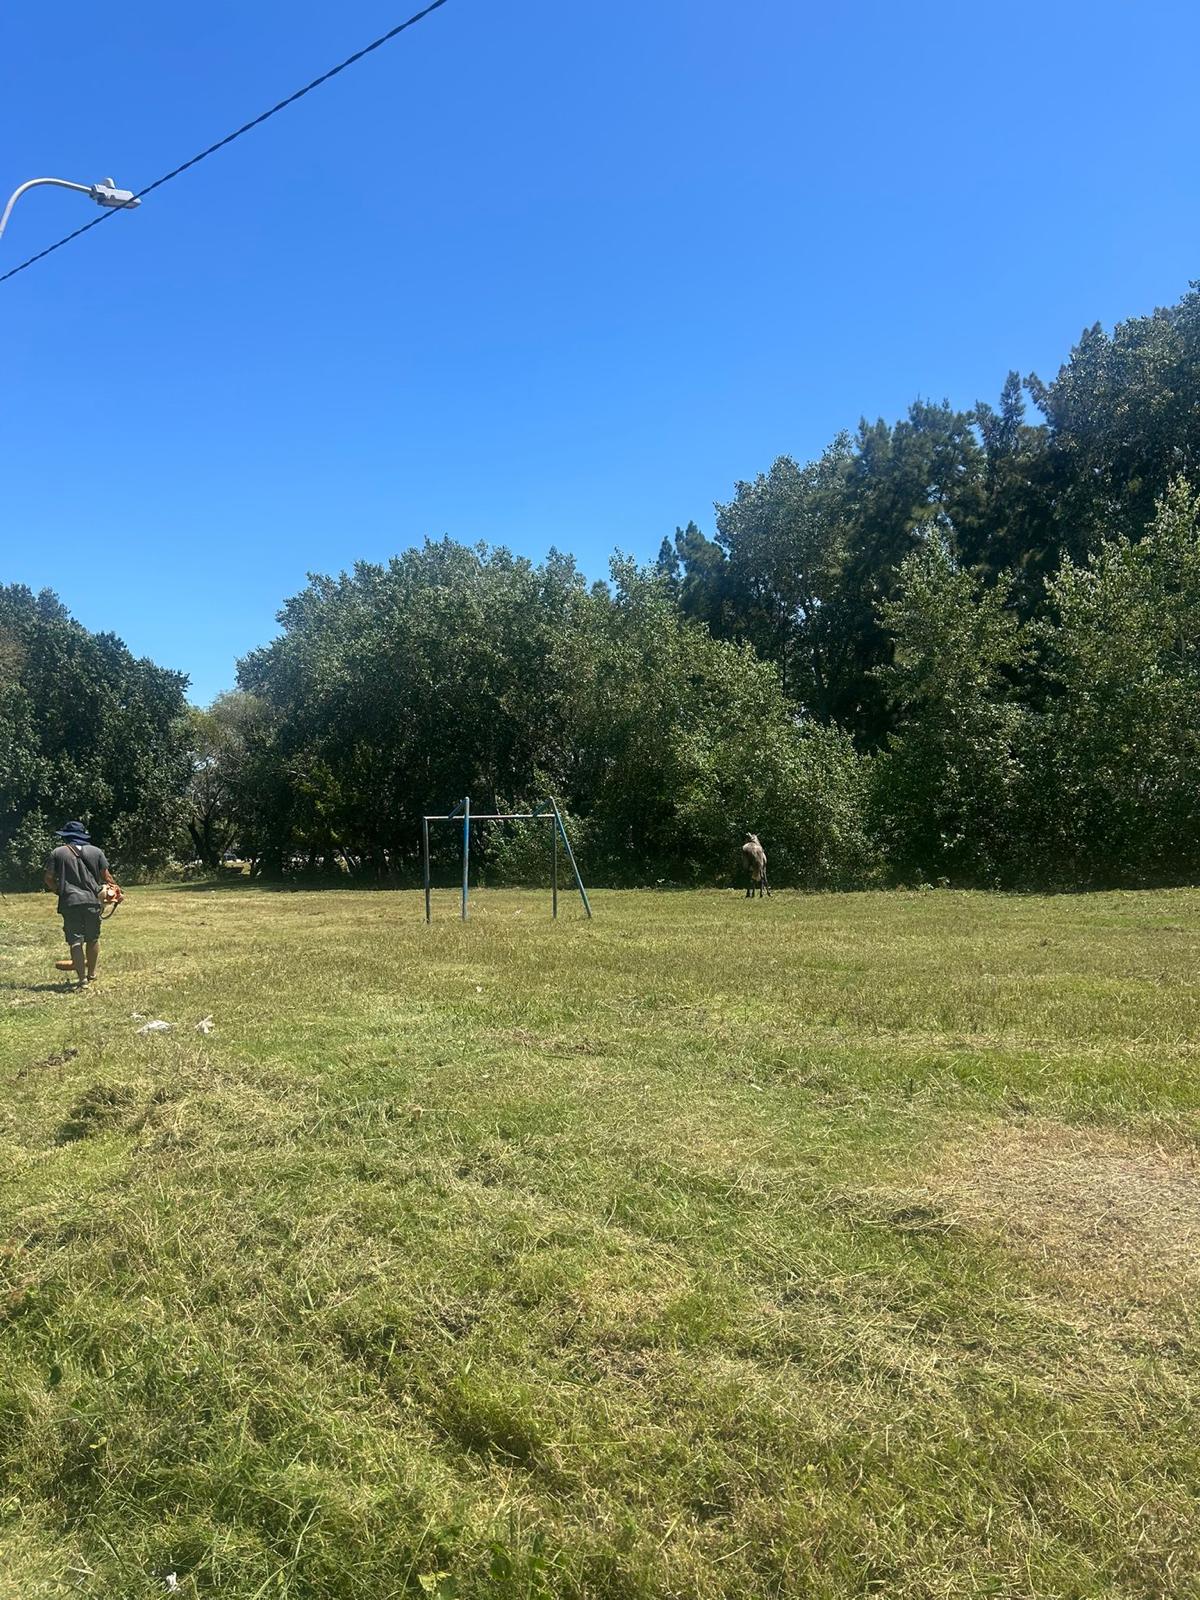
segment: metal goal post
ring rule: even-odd
[[[560,838],[573,874],[587,918],[593,917],[590,903],[559,808],[552,797],[529,812],[493,813],[472,813],[468,795],[448,813],[422,815],[422,845],[425,921],[431,923],[431,878],[429,836],[430,824],[462,821],[462,862],[461,915],[463,922],[468,919],[470,828],[473,823],[499,821],[546,821],[549,825],[552,916],[558,917],[558,842]]]

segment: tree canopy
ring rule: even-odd
[[[183,677],[130,656],[118,639],[81,629],[50,594],[0,588],[0,872],[18,882],[38,863],[54,823],[69,811],[90,821],[118,858],[154,866],[176,853],[212,865],[233,845],[268,873],[331,866],[389,879],[413,869],[420,814],[466,794],[499,806],[554,793],[574,817],[593,878],[610,881],[727,882],[745,830],[764,838],[776,882],[1128,883],[1193,876],[1200,868],[1197,731],[1200,607],[1200,293],[1194,285],[1178,304],[1105,331],[1090,327],[1051,381],[1010,372],[997,399],[965,409],[921,397],[896,422],[863,419],[809,463],[781,456],[715,506],[711,534],[691,520],[673,530],[650,567],[614,557],[609,582],[589,585],[568,555],[532,562],[501,548],[439,540],[337,576],[316,576],[279,611],[280,634],[241,661],[237,689],[203,712],[185,707]],[[499,840],[481,850],[497,870],[517,856]]]
[[[116,864],[160,865],[174,854],[186,813],[187,754],[185,676],[133,657],[115,635],[91,633],[75,622],[52,594],[14,585],[0,588],[0,873],[10,882],[26,881],[39,867],[54,842],[53,832],[66,818],[82,820],[105,844]]]

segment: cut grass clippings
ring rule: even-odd
[[[943,893],[839,896],[609,893],[552,925],[544,894],[481,892],[464,928],[444,895],[432,929],[410,893],[283,892],[237,887],[137,890],[105,931],[100,984],[80,997],[56,987],[59,930],[47,897],[10,897],[0,912],[0,1596],[142,1597],[167,1592],[234,1600],[377,1600],[397,1596],[716,1600],[724,1596],[1135,1597],[1200,1595],[1197,1334],[1197,892],[1034,898]],[[154,1017],[174,1023],[158,1037],[135,1032]]]

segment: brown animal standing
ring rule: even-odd
[[[768,882],[766,854],[756,834],[748,833],[741,849],[751,880],[746,892],[746,897],[753,898],[756,885],[761,899],[764,893],[770,898],[771,893]]]

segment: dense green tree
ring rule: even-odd
[[[569,765],[563,779],[572,811],[585,822],[599,870],[617,881],[729,879],[746,830],[771,839],[773,869],[778,880],[816,884],[860,881],[874,869],[874,849],[864,830],[866,769],[848,737],[836,730],[801,725],[782,691],[777,671],[746,646],[723,641],[678,615],[657,576],[624,561],[613,564],[614,598],[591,600],[561,644],[559,658],[570,689]]]
[[[253,777],[241,790],[239,837],[272,871],[297,858],[395,865],[414,858],[420,814],[470,793],[477,808],[555,793],[578,820],[591,871],[618,881],[728,879],[745,830],[767,828],[780,881],[857,881],[874,861],[862,828],[865,770],[848,737],[834,730],[800,726],[772,665],[679,613],[668,574],[616,562],[612,586],[585,587],[571,562],[555,555],[538,568],[501,550],[469,549],[444,542],[335,580],[318,578],[283,608],[281,638],[242,663],[241,683],[261,715],[240,759]],[[487,867],[490,839],[481,834],[479,860]]]
[[[785,691],[822,721],[832,721],[846,690],[845,676],[852,654],[839,587],[846,560],[846,530],[841,508],[851,451],[849,437],[841,436],[819,460],[802,468],[790,457],[780,457],[766,474],[736,485],[734,500],[717,507],[717,534],[728,556],[729,589],[736,598],[740,637],[746,638],[760,655],[779,664]]]
[[[877,669],[888,661],[891,645],[879,608],[892,594],[900,564],[919,541],[921,528],[933,514],[958,535],[980,542],[986,509],[986,456],[971,414],[919,401],[899,424],[861,422],[856,436],[840,435],[819,459],[805,466],[782,456],[765,475],[736,485],[734,499],[717,507],[717,538],[709,541],[692,526],[677,532],[673,554],[685,573],[678,585],[679,608],[721,637],[745,641],[780,667],[787,693],[812,717],[844,726],[868,749],[884,739],[890,721]],[[658,570],[671,579],[670,552],[663,550]]]
[[[53,842],[53,831],[67,816],[83,820],[122,870],[158,866],[172,855],[184,820],[188,774],[184,676],[134,658],[114,634],[93,634],[74,621],[54,595],[14,585],[0,588],[0,874],[10,884],[30,881]]]
[[[1177,305],[1120,323],[1110,337],[1098,324],[1087,330],[1053,381],[1048,386],[1031,377],[1030,388],[1047,421],[1053,470],[1050,485],[1057,552],[1081,562],[1102,538],[1120,534],[1135,540],[1153,519],[1156,501],[1179,474],[1195,484],[1200,468],[1200,310],[1200,290],[1195,286]]]
[[[846,553],[836,601],[847,645],[847,660],[834,715],[869,749],[883,742],[892,723],[879,669],[889,661],[892,645],[882,609],[894,594],[903,559],[920,544],[925,527],[934,516],[952,541],[978,521],[982,507],[983,456],[969,415],[947,405],[916,402],[899,424],[861,423],[847,468],[845,490],[839,510]]]
[[[675,529],[673,540],[663,539],[655,569],[656,575],[665,581],[683,615],[691,620],[702,623],[718,638],[740,636],[743,631],[739,603],[731,588],[730,564],[720,542],[708,538],[693,520],[684,527]]]
[[[985,457],[982,503],[975,518],[959,519],[955,526],[956,549],[961,559],[991,579],[1004,572],[1011,578],[1011,600],[1026,617],[1038,609],[1043,599],[1045,581],[1062,559],[1055,527],[1053,465],[1049,430],[1046,425],[1028,423],[1022,382],[1014,371],[1006,379],[997,409],[981,401],[973,413]]]
[[[1163,877],[1193,876],[1200,868],[1200,497],[1181,478],[1168,488],[1145,535],[1136,542],[1123,533],[1102,542],[1084,565],[1064,562],[1049,586],[1049,613],[1039,630],[1051,691],[1041,729],[1039,792],[1048,798],[1037,831],[1044,836],[1042,876],[1066,883],[1105,881],[1143,882]]]
[[[873,770],[880,830],[891,866],[903,876],[989,884],[1011,876],[1018,868],[1023,840],[1022,816],[1030,800],[1025,759],[1030,714],[1014,692],[1028,649],[1020,622],[1008,606],[1010,579],[1003,574],[990,587],[958,564],[943,532],[931,525],[921,546],[902,561],[896,597],[881,606],[881,618],[894,640],[893,660],[878,671],[894,715],[894,729]]]
[[[682,581],[682,565],[675,541],[665,537],[661,543],[655,567],[655,574],[672,599],[678,602]],[[676,540],[682,531],[676,528]]]
[[[258,774],[252,761],[255,740],[263,736],[270,716],[262,702],[245,692],[233,691],[221,695],[206,709],[188,708],[189,751],[192,767],[186,830],[196,857],[207,867],[215,867],[228,849],[239,842],[239,836],[255,814]]]
[[[554,553],[539,567],[506,552],[442,541],[409,551],[384,567],[362,564],[338,579],[316,578],[281,610],[282,636],[240,663],[239,682],[269,708],[273,721],[269,745],[259,745],[259,756],[281,787],[273,814],[286,813],[286,849],[305,856],[353,855],[379,867],[413,852],[420,814],[470,793],[478,804],[543,791],[561,759],[562,685],[547,668],[553,648],[587,590],[572,561]],[[284,850],[283,838],[261,839],[267,858]]]

